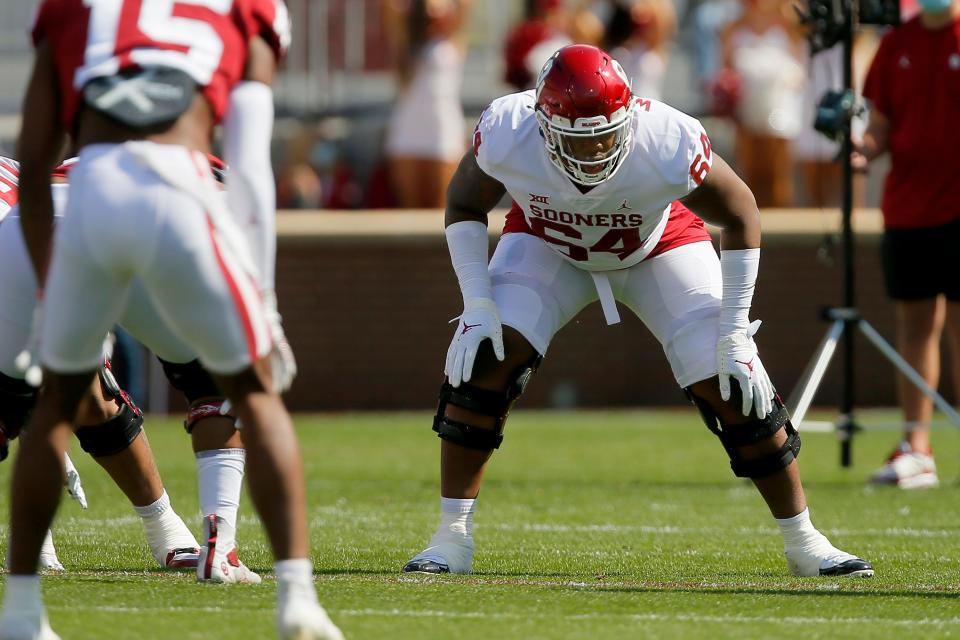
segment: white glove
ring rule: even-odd
[[[39,358],[39,338],[41,329],[43,312],[43,297],[38,295],[33,313],[31,330],[25,348],[15,358],[14,365],[18,371],[24,374],[26,383],[39,389],[42,383],[42,371]]]
[[[77,501],[83,509],[88,508],[87,500],[80,479],[78,471],[68,454],[64,454],[65,461],[66,481],[66,485],[69,495]]]
[[[273,346],[270,356],[272,380],[274,388],[277,393],[283,393],[290,388],[297,373],[297,365],[293,351],[285,335],[282,325],[282,318],[278,312],[275,294],[271,291],[263,293],[263,298]]]
[[[719,337],[716,349],[717,366],[721,396],[725,402],[731,398],[730,376],[734,377],[739,384],[742,394],[742,413],[746,416],[750,415],[751,409],[755,409],[757,417],[761,419],[770,413],[773,407],[774,388],[758,356],[757,347],[752,337],[762,322],[758,320],[750,324],[745,332]]]
[[[494,301],[487,298],[476,298],[468,301],[462,314],[459,318],[459,322],[446,356],[445,371],[452,386],[458,387],[462,381],[466,383],[470,380],[474,363],[480,343],[485,339],[490,339],[493,345],[494,353],[498,360],[503,361],[505,357],[501,324]]]

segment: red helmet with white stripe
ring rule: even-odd
[[[543,67],[536,85],[536,114],[551,162],[578,184],[592,186],[609,179],[621,165],[629,149],[634,100],[627,77],[619,63],[601,49],[587,45],[570,45],[557,51]]]

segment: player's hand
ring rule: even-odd
[[[43,314],[43,294],[39,291],[34,309],[31,329],[26,347],[17,356],[14,362],[16,369],[23,374],[27,383],[38,388],[42,385],[42,371],[39,359],[39,339]]]
[[[270,330],[273,347],[270,355],[273,386],[277,393],[283,393],[291,387],[297,373],[297,364],[292,348],[287,339],[282,326],[282,318],[278,311],[275,293],[271,291],[263,294],[263,298]]]
[[[492,342],[494,353],[498,360],[503,361],[505,357],[501,322],[494,301],[489,299],[475,299],[468,301],[462,314],[459,318],[459,322],[446,356],[445,371],[451,385],[457,387],[463,382],[469,382],[479,346],[483,340],[488,339]]]
[[[79,503],[82,508],[86,509],[88,506],[87,500],[81,483],[78,471],[68,454],[64,454],[65,461],[66,481],[65,482],[69,495]]]
[[[721,396],[724,401],[729,401],[731,395],[730,376],[734,378],[739,385],[742,393],[742,413],[746,416],[750,415],[752,409],[756,409],[756,416],[761,419],[770,413],[773,407],[774,389],[760,359],[753,337],[760,325],[760,320],[753,322],[745,332],[719,337],[716,350],[717,366]]]

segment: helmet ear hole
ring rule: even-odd
[[[627,77],[621,66],[608,54],[599,48],[587,45],[570,45],[557,51],[542,69],[536,87],[536,113],[549,159],[574,182],[584,185],[594,185],[611,178],[621,164],[629,148],[634,100]],[[598,142],[596,152],[591,152],[587,138],[600,138],[613,133],[612,146],[607,150]]]

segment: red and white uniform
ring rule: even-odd
[[[0,156],[0,222],[6,217],[10,210],[16,204],[18,197],[19,163],[12,159]]]
[[[608,286],[613,298],[640,317],[663,347],[679,385],[686,386],[716,375],[716,349],[722,282],[719,260],[701,220],[678,201],[706,178],[713,160],[708,137],[697,120],[657,101],[640,100],[635,111],[627,155],[614,175],[584,194],[549,160],[534,112],[533,90],[498,98],[482,115],[473,139],[476,158],[481,169],[504,185],[515,202],[489,267],[500,321],[518,331],[543,355],[554,335],[586,306],[599,299],[598,289]]]
[[[503,232],[527,232],[542,238],[554,249],[581,269],[600,271],[630,267],[651,255],[685,244],[709,239],[701,220],[675,201],[695,189],[708,173],[713,160],[708,137],[698,121],[660,102],[640,99],[636,104],[628,155],[614,175],[584,194],[549,161],[534,113],[536,93],[532,90],[505,96],[491,103],[481,117],[474,135],[474,149],[479,167],[504,185],[516,204]],[[665,234],[669,244],[659,245]]]
[[[61,121],[67,130],[72,130],[81,98],[80,91],[87,82],[95,77],[112,76],[131,67],[158,67],[178,69],[190,75],[201,88],[219,122],[225,113],[229,92],[242,77],[247,58],[247,44],[253,37],[262,36],[280,58],[290,41],[289,15],[282,0],[45,0],[39,10],[32,34],[35,46],[47,39],[53,44],[61,94]]]
[[[17,182],[10,191],[14,204],[5,219],[0,216],[0,373],[21,380],[23,375],[14,364],[15,357],[27,346],[33,321],[34,306],[37,299],[37,283],[20,228],[19,209],[16,205]],[[195,351],[172,332],[164,323],[162,317],[141,282],[135,280],[130,288],[127,306],[117,323],[148,346],[152,351],[165,360],[178,363],[189,362],[197,357]],[[65,210],[69,188],[65,182],[51,185],[56,220],[59,224]],[[68,169],[73,163],[69,160],[54,171],[54,177],[65,177]],[[17,165],[15,161],[0,157],[0,173],[5,167]]]
[[[132,141],[119,144],[92,144],[80,149],[78,165],[70,171],[70,197],[57,236],[45,291],[45,311],[40,340],[42,364],[59,373],[85,372],[98,366],[102,336],[123,317],[135,286],[143,286],[166,327],[194,350],[206,369],[218,374],[234,374],[270,352],[272,345],[266,312],[258,292],[250,247],[227,210],[204,155],[177,145]],[[172,67],[187,72],[196,80],[218,119],[223,116],[230,91],[241,80],[251,38],[263,35],[279,55],[288,38],[286,13],[282,0],[44,0],[34,31],[35,43],[46,42],[53,52],[62,94],[62,121],[69,129],[75,120],[82,86],[89,78],[112,75],[131,66]],[[138,336],[150,345],[151,335]]]

